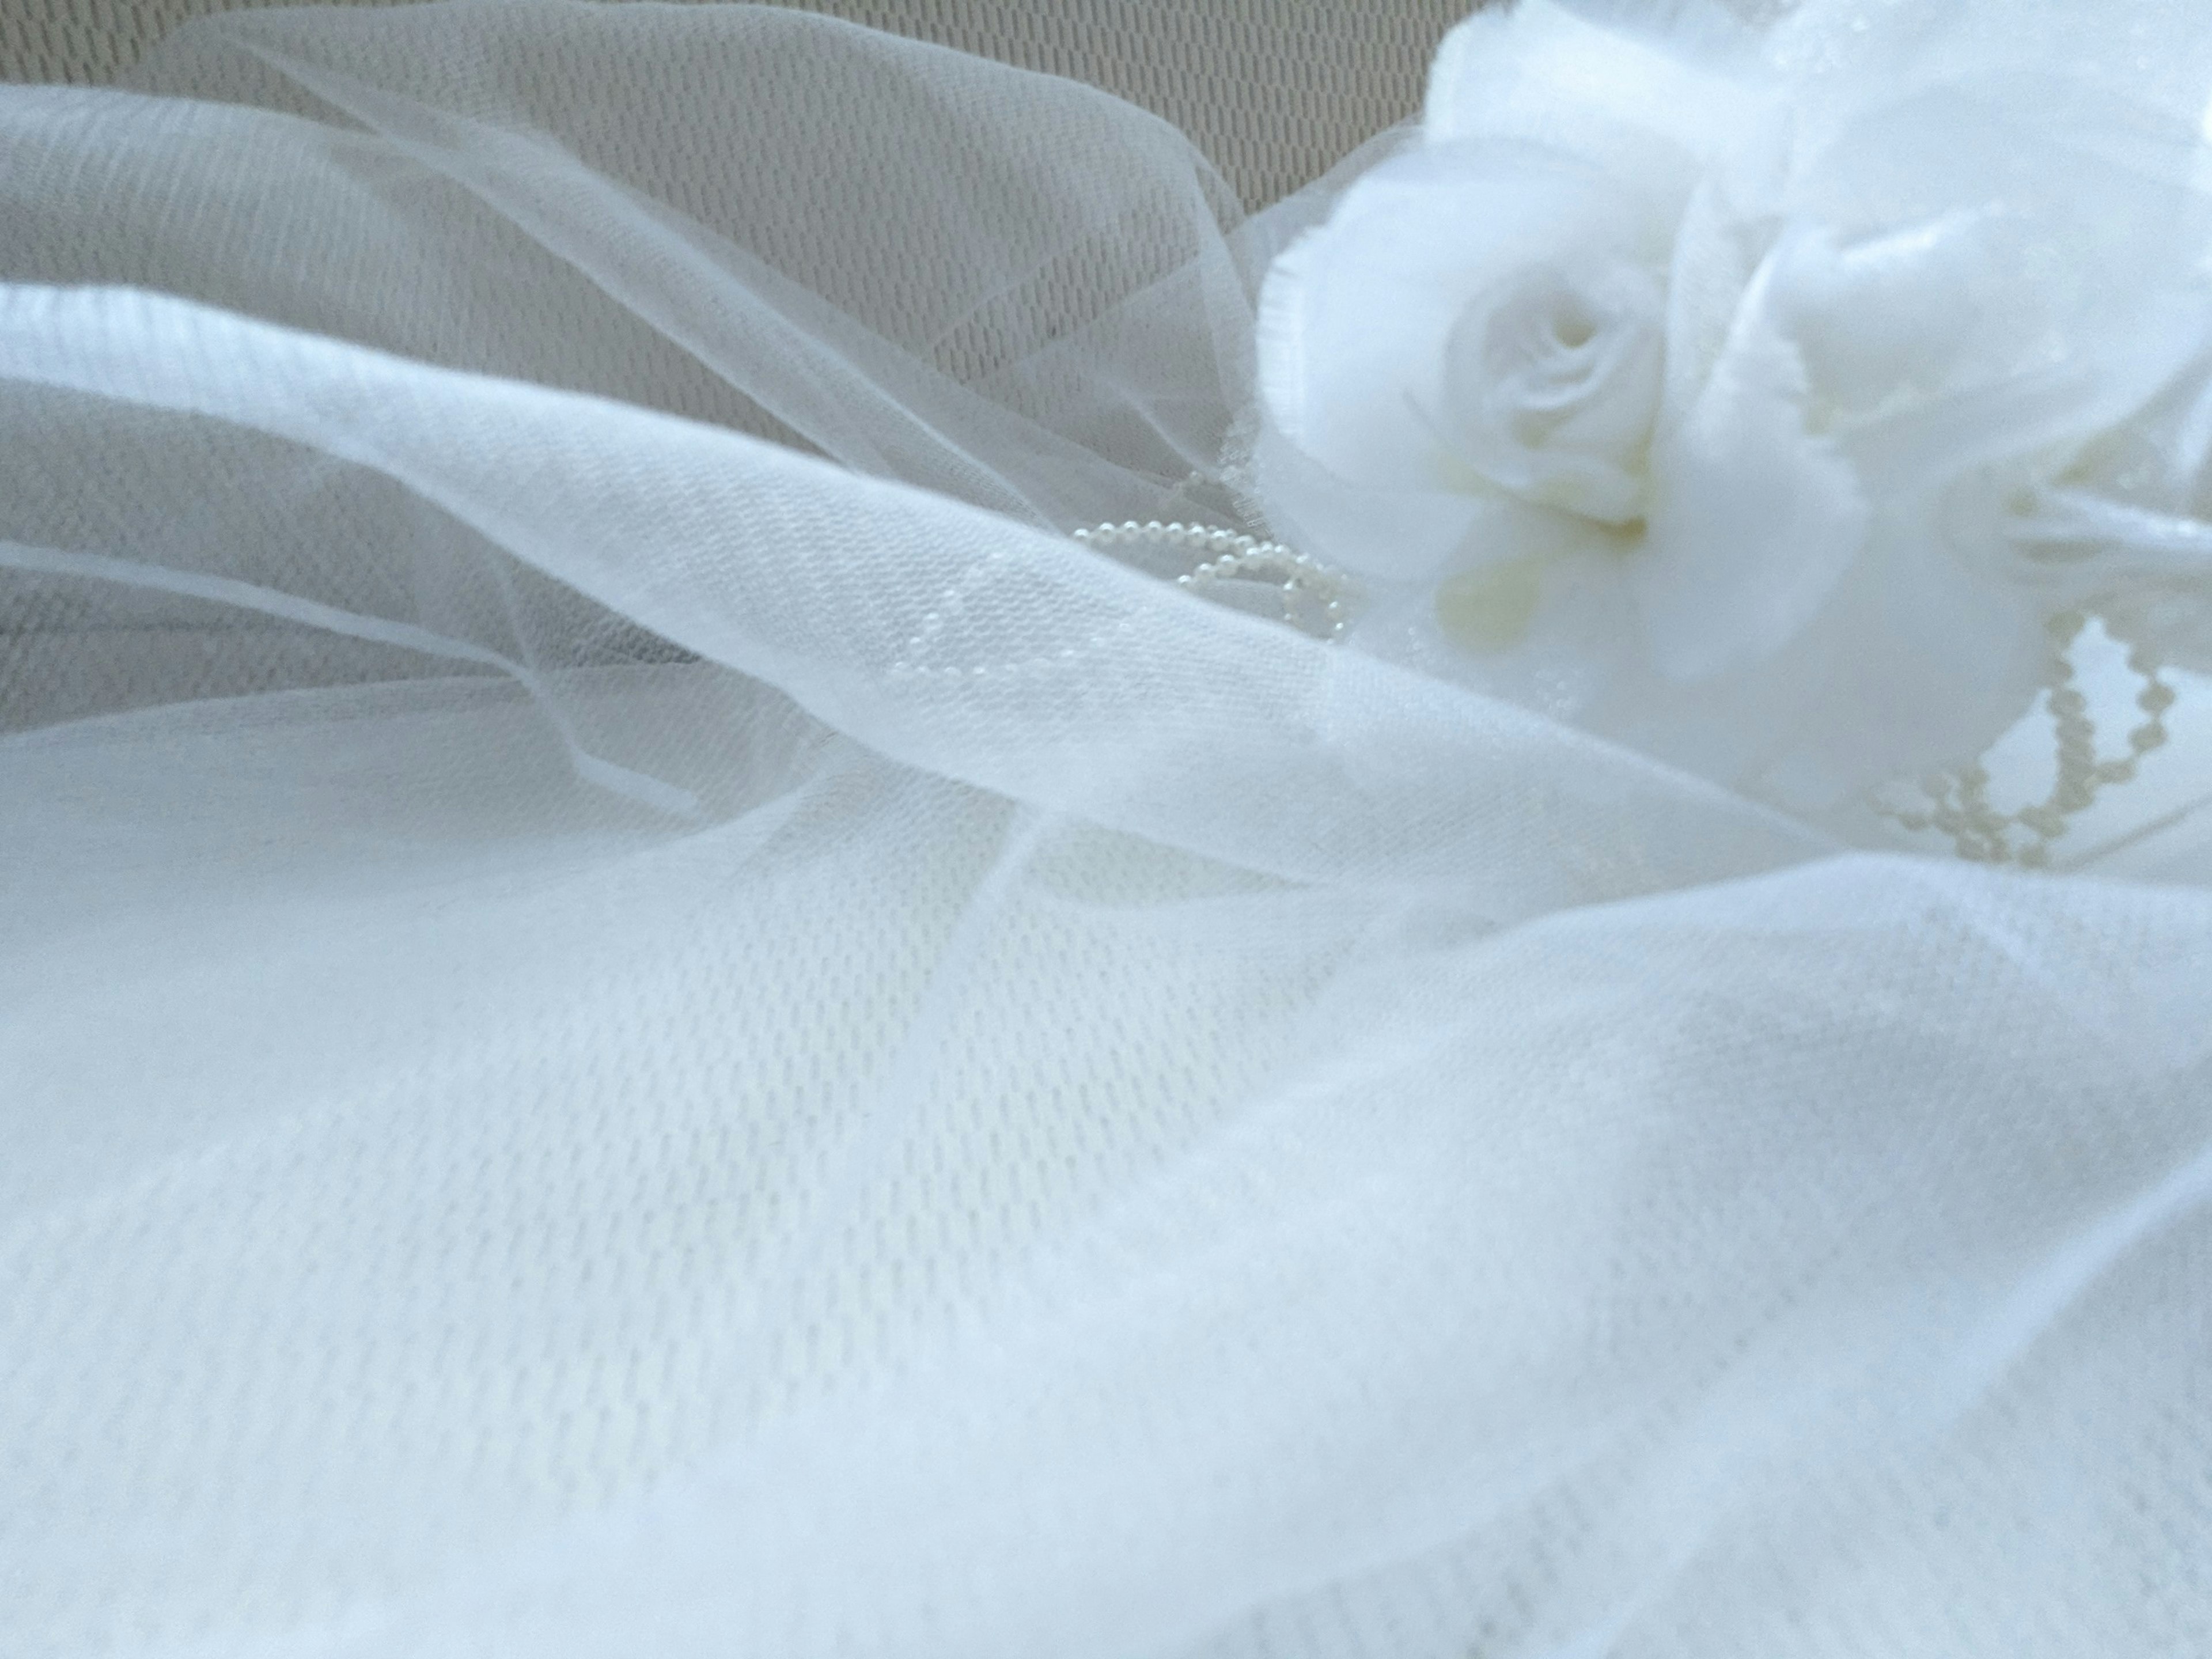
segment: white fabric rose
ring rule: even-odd
[[[1271,267],[1261,297],[1260,491],[1279,533],[1363,576],[1377,601],[1361,637],[1800,809],[1825,810],[1886,779],[1972,760],[2027,708],[2049,668],[2048,619],[2077,605],[2121,615],[2150,568],[2166,594],[2212,570],[2212,534],[2194,514],[2209,438],[2179,434],[2207,374],[2205,145],[2195,112],[2139,76],[2124,100],[2096,71],[2095,42],[2017,27],[1996,7],[1877,8],[1815,2],[1759,30],[1717,6],[1583,6],[1525,0],[1468,18],[1438,54],[1418,141],[1364,175]],[[2152,444],[2169,483],[2155,504],[2129,501],[2121,452],[2174,407]]]
[[[1588,270],[1546,268],[1480,296],[1462,312],[1444,344],[1443,444],[1491,486],[1613,526],[1633,523],[1645,512],[1644,466],[1662,381],[1662,295],[1658,285],[1634,264],[1598,265]]]

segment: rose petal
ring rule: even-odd
[[[1823,811],[1880,783],[1966,764],[1980,755],[2027,710],[2044,682],[2049,648],[2034,595],[1990,583],[1932,546],[1926,526],[1910,511],[1874,526],[1863,554],[1833,596],[1800,654],[1777,662],[1802,686],[1788,731],[1788,748],[1769,763],[1760,793],[1799,811]]]
[[[1720,360],[1694,407],[1655,443],[1647,539],[1632,574],[1652,661],[1666,677],[1686,683],[1711,678],[1778,652],[1808,625],[1860,550],[1869,522],[1869,506],[1854,469],[1832,445],[1808,430],[1805,364],[1796,344],[1784,332],[1771,300],[1771,263],[1755,276]]]
[[[1352,187],[1328,223],[1306,234],[1275,261],[1262,289],[1257,324],[1260,389],[1268,417],[1291,442],[1346,480],[1389,489],[1463,488],[1440,416],[1447,341],[1460,314],[1472,299],[1525,270],[1546,268],[1583,252],[1609,259],[1656,258],[1664,242],[1632,200],[1593,168],[1523,151],[1461,149],[1421,150],[1385,163]]]
[[[1611,526],[1626,526],[1641,518],[1645,497],[1644,469],[1662,380],[1662,296],[1648,270],[1617,263],[1583,271],[1565,267],[1534,273],[1508,293],[1479,301],[1456,322],[1447,341],[1443,405],[1460,452],[1486,479],[1524,501],[1565,508]]]

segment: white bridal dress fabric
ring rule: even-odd
[[[420,7],[261,12],[186,27],[124,90],[0,89],[0,1655],[706,1659],[2203,1658],[2212,1634],[2212,858],[2186,812],[2086,869],[2039,875],[1838,836],[1463,684],[1200,597],[1066,532],[1135,519],[1258,531],[1238,483],[1261,273],[1334,187],[1249,220],[1176,131],[1103,94],[781,9],[465,0]]]

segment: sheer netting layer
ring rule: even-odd
[[[1100,93],[793,12],[479,0],[392,10],[268,11],[187,27],[123,91],[0,91],[0,1597],[5,1654],[1287,1659],[2197,1656],[2212,1621],[2212,908],[2203,836],[2185,816],[2094,876],[2039,877],[1865,850],[1522,708],[1215,604],[1066,532],[1134,519],[1253,529],[1237,473],[1258,274],[1328,189],[1251,219],[1174,130]]]

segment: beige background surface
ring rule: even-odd
[[[1221,167],[1249,206],[1261,206],[1314,178],[1364,139],[1412,113],[1419,104],[1425,67],[1437,39],[1471,7],[1474,0],[810,0],[809,9],[1100,86],[1164,116],[1188,133]],[[168,30],[189,17],[269,0],[0,0],[0,79],[96,82],[114,78]]]

